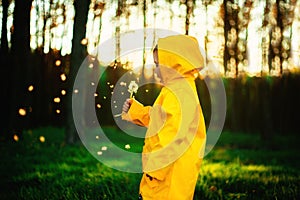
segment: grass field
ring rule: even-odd
[[[48,127],[25,131],[18,141],[1,142],[0,187],[0,199],[84,199],[101,199],[124,200],[137,199],[139,182],[141,174],[121,172],[110,168],[102,164],[89,153],[83,145],[67,145],[63,143],[64,136],[63,129]],[[260,140],[260,135],[224,132],[221,136],[217,145],[205,158],[196,188],[194,199],[300,199],[300,149],[298,144],[299,136],[293,135],[276,136],[268,142]],[[119,139],[121,147],[123,140],[130,142],[123,138],[123,134],[112,128],[106,128]],[[130,145],[136,149],[141,149],[142,140],[134,140]],[[40,136],[45,138],[44,142],[40,142]]]

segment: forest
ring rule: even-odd
[[[18,1],[3,0],[1,6],[1,72],[4,76],[1,80],[3,99],[3,109],[1,113],[3,122],[2,131],[6,136],[11,138],[14,134],[28,128],[49,125],[65,127],[71,134],[75,130],[68,127],[72,122],[70,102],[72,91],[72,85],[79,67],[86,56],[99,68],[103,66],[93,51],[99,43],[112,37],[116,37],[115,58],[116,65],[109,63],[105,66],[118,66],[104,72],[109,74],[104,81],[114,83],[127,71],[133,69],[139,75],[144,75],[145,61],[143,57],[150,52],[145,50],[133,58],[121,56],[122,52],[120,34],[132,29],[153,28],[167,27],[182,34],[189,34],[196,37],[205,52],[207,69],[204,73],[209,76],[209,66],[214,65],[219,71],[225,84],[227,99],[227,111],[225,129],[237,131],[256,132],[268,137],[277,133],[300,131],[297,125],[297,114],[299,110],[299,73],[300,47],[299,38],[300,18],[295,14],[300,8],[299,2],[295,1],[268,0],[264,2],[247,0],[243,1],[145,1],[74,1],[69,0],[33,1]],[[210,100],[207,94],[201,96],[205,114],[209,122],[210,110]],[[111,92],[107,85],[97,87],[103,96],[110,97],[105,92]],[[109,98],[102,106],[102,112],[110,114]],[[199,80],[199,91],[205,93],[205,84]],[[105,119],[106,123],[113,124],[113,119]],[[258,47],[252,44],[258,42]],[[253,31],[258,33],[253,36]]]
[[[152,49],[146,48],[145,41],[155,44],[159,36],[159,30],[166,30],[175,33],[194,36],[198,41],[205,59],[205,66],[200,78],[196,79],[197,88],[207,127],[212,119],[212,104],[217,100],[211,98],[208,83],[213,84],[216,77],[220,78],[225,89],[226,99],[226,115],[221,138],[215,151],[210,154],[201,173],[206,173],[197,185],[195,199],[235,199],[239,198],[252,199],[274,199],[299,199],[299,172],[295,172],[300,162],[292,163],[299,158],[299,148],[296,144],[299,138],[300,86],[300,1],[290,0],[124,0],[0,0],[0,73],[2,77],[0,81],[2,101],[0,136],[2,158],[17,167],[8,169],[4,164],[0,164],[1,174],[4,178],[0,185],[8,189],[10,186],[16,190],[16,194],[10,194],[2,190],[0,194],[5,199],[28,197],[34,199],[47,198],[49,194],[44,191],[47,186],[47,171],[54,173],[58,163],[63,163],[59,173],[52,176],[58,180],[64,174],[81,174],[80,169],[73,167],[72,162],[82,167],[91,162],[93,166],[90,170],[106,171],[105,180],[95,171],[87,173],[79,186],[72,189],[68,186],[76,182],[75,178],[65,179],[60,183],[54,181],[50,188],[53,194],[53,199],[99,199],[93,195],[100,195],[102,199],[114,199],[123,188],[114,186],[114,180],[130,186],[119,199],[135,199],[127,194],[137,193],[137,175],[125,175],[114,172],[98,163],[80,147],[75,146],[80,142],[73,119],[72,102],[72,95],[78,92],[74,85],[78,71],[83,63],[88,66],[87,77],[96,81],[87,83],[84,87],[91,87],[95,89],[93,111],[89,105],[84,110],[85,116],[96,111],[98,122],[111,136],[117,145],[124,146],[132,142],[131,147],[135,151],[141,150],[142,140],[119,137],[118,119],[114,115],[121,111],[122,99],[113,99],[118,87],[127,86],[131,80],[151,82],[139,88],[135,98],[146,105],[151,105],[159,93],[161,86],[155,83],[154,64],[152,58]],[[127,42],[121,36],[144,30],[152,30],[151,37],[145,33],[139,39],[145,44],[133,53],[125,51]],[[108,62],[104,61],[101,53],[111,49],[102,49],[106,41],[113,39],[113,59]],[[54,161],[49,163],[49,168],[43,168],[42,161],[48,163],[38,153],[43,150]],[[261,173],[262,178],[255,179],[250,168],[253,164],[255,174]],[[82,163],[72,157],[62,161],[67,153],[83,160]],[[92,128],[96,126],[94,121],[84,121],[85,125]],[[131,74],[123,83],[119,81],[127,74]],[[64,194],[57,193],[58,188],[64,188]],[[97,181],[105,185],[106,189],[97,185]],[[22,170],[17,165],[26,162]],[[36,170],[33,176],[30,171],[31,167]],[[221,178],[222,174],[226,174],[227,180]],[[60,157],[53,158],[53,151]],[[203,179],[208,181],[207,185],[202,184]],[[268,160],[269,156],[274,156],[273,160]],[[109,177],[111,172],[117,177]],[[101,77],[95,77],[100,71]],[[83,104],[89,102],[83,98]],[[230,177],[230,172],[237,173]],[[243,178],[239,173],[246,174]],[[13,175],[19,169],[19,174]],[[88,183],[88,188],[82,189]],[[125,89],[125,96],[129,95]],[[229,171],[222,170],[227,167]],[[263,187],[267,188],[266,194]]]

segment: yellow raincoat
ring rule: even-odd
[[[140,183],[140,193],[144,200],[192,200],[204,151],[206,139],[206,131],[205,124],[194,81],[197,72],[196,68],[203,67],[203,59],[196,39],[192,37],[183,35],[165,37],[158,40],[158,53],[159,67],[164,86],[156,100],[153,106],[144,106],[134,99],[128,112],[122,118],[147,128],[142,158],[144,174]]]

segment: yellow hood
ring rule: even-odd
[[[195,78],[195,74],[197,74],[198,70],[202,68],[204,64],[203,57],[200,52],[199,45],[196,38],[190,36],[184,35],[177,35],[173,36],[169,36],[164,38],[159,39],[157,47],[158,49],[158,59],[160,66],[160,72],[164,82],[166,83],[172,80],[183,77],[186,78]],[[175,70],[177,73],[170,73],[171,69]]]

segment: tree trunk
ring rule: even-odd
[[[227,68],[227,64],[229,57],[229,52],[227,44],[228,40],[228,33],[230,29],[230,26],[228,18],[227,5],[227,0],[224,0],[223,2],[224,12],[223,16],[224,26],[224,54],[223,58],[224,72],[225,76],[228,69]]]
[[[186,13],[185,28],[185,35],[188,35],[189,33],[190,18],[192,14],[193,10],[194,2],[193,0],[187,0],[185,1],[186,9]]]
[[[8,53],[8,48],[7,31],[7,24],[8,10],[9,4],[8,0],[2,0],[2,6],[3,10],[2,23],[1,40],[1,47],[0,52],[1,56],[6,56]]]
[[[277,25],[280,30],[281,35],[279,40],[278,45],[278,46],[274,48],[277,48],[279,50],[274,52],[277,52],[275,53],[280,59],[280,63],[279,61],[280,65],[280,73],[281,75],[283,71],[282,66],[282,55],[281,57],[282,49],[282,41],[283,37],[282,32],[283,29],[282,16],[280,9],[280,0],[276,0],[276,1],[277,16],[276,17]]]
[[[4,75],[1,79],[0,83],[0,87],[4,98],[2,98],[2,105],[9,105],[9,97],[8,99],[9,94],[9,90],[7,86],[8,85],[8,76],[7,76],[9,68],[8,66],[9,62],[8,56],[8,50],[7,29],[7,20],[9,3],[8,0],[2,0],[2,6],[3,10],[2,21],[1,41],[0,54],[0,73]],[[8,121],[8,117],[7,116],[9,112],[8,106],[3,106],[3,109],[1,113],[1,116],[0,121],[1,119],[3,125],[0,127],[0,131],[5,134],[4,137],[8,137],[9,136],[7,128]]]
[[[67,113],[66,136],[66,143],[75,143],[79,138],[75,128],[75,125],[73,121],[72,106],[72,102],[73,86],[78,70],[80,66],[87,54],[86,46],[82,45],[81,42],[85,37],[86,32],[86,28],[87,18],[90,1],[75,0],[74,2],[75,10],[75,14],[73,34],[72,48],[71,61],[71,65],[67,81],[68,86],[66,107]]]
[[[11,43],[12,43],[11,49],[12,57],[12,66],[9,70],[8,75],[10,79],[8,86],[10,87],[9,90],[11,92],[10,96],[9,119],[9,129],[13,130],[16,129],[19,131],[25,128],[25,124],[29,122],[29,107],[29,103],[25,93],[27,89],[28,85],[28,77],[31,72],[29,63],[30,49],[30,12],[32,1],[30,0],[15,0],[15,7],[13,19],[13,27]],[[23,108],[27,111],[25,116],[19,116],[18,113],[19,108]]]

